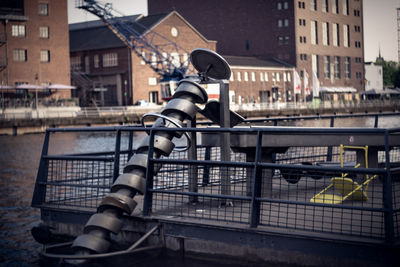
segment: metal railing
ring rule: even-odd
[[[221,161],[220,147],[201,144],[196,147],[196,158],[190,158],[187,152],[173,152],[170,157],[157,159],[151,157],[153,148],[151,140],[149,156],[149,170],[156,164],[163,164],[158,174],[150,172],[146,178],[147,184],[142,210],[144,216],[184,218],[195,223],[216,223],[238,225],[243,227],[256,228],[260,231],[286,232],[289,228],[293,234],[312,236],[317,233],[328,238],[361,238],[365,241],[377,240],[390,244],[400,242],[400,144],[396,143],[400,134],[400,129],[312,129],[275,127],[271,128],[235,128],[231,129],[199,128],[184,128],[180,130],[215,135],[227,131],[231,136],[247,134],[255,137],[256,145],[251,152],[232,149],[230,161]],[[134,146],[148,131],[152,139],[155,130],[141,127],[105,127],[101,128],[47,129],[32,204],[32,206],[48,210],[61,210],[73,213],[80,211],[94,212],[116,177],[122,172],[122,168],[135,151]],[[97,132],[115,135],[115,150],[65,155],[49,155],[50,136],[62,132]],[[352,149],[340,152],[341,143],[326,145],[298,145],[298,138],[309,135],[323,136],[342,135],[344,140],[361,137],[381,142],[378,149],[369,155],[376,166],[355,168],[355,163],[360,161],[359,153]],[[342,181],[350,181],[361,185],[369,178],[368,187],[362,186],[341,203],[329,202],[328,194],[344,197],[346,184],[331,186],[335,177]],[[294,144],[273,151],[263,144],[272,136],[290,136]],[[328,188],[327,198],[319,202],[309,201]],[[346,164],[341,169],[340,164],[341,156]],[[195,180],[195,187],[188,185]],[[228,180],[229,184],[222,183]]]

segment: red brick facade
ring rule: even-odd
[[[155,14],[172,10],[176,10],[205,36],[217,41],[217,52],[223,55],[248,56],[253,56],[261,58],[276,58],[294,66],[301,75],[305,70],[311,78],[314,57],[314,68],[319,76],[321,87],[327,86],[338,87],[352,87],[361,92],[364,88],[363,79],[364,75],[363,34],[363,23],[362,0],[275,0],[271,1],[259,0],[244,1],[240,0],[206,0],[202,1],[188,0],[148,0],[148,14]],[[317,24],[317,44],[311,44],[312,37],[311,27],[314,20]],[[339,43],[336,47],[333,43],[334,24],[338,24],[338,30]],[[329,44],[324,44],[323,24],[328,25],[327,35],[329,40]],[[330,65],[331,73],[325,78],[324,65]],[[348,48],[344,43],[346,37],[349,41]],[[348,27],[348,35],[344,31],[344,26]],[[327,63],[326,55],[330,57],[330,63]],[[333,70],[338,69],[336,78]],[[350,72],[346,71],[349,66]]]
[[[68,28],[67,5],[67,0],[23,0],[23,12],[17,15],[11,14],[6,14],[0,15],[0,33],[2,44],[0,48],[0,59],[2,67],[0,73],[0,83],[12,86],[22,83],[36,84],[40,85],[59,84],[70,85],[69,43]],[[69,89],[53,93],[52,97],[59,98],[70,98],[71,94]],[[15,36],[15,25],[21,25],[24,30],[21,29],[20,36]],[[18,48],[20,52],[20,61],[16,61],[15,55]]]
[[[145,63],[143,59],[134,50],[127,47],[121,42],[115,42],[115,45],[106,49],[75,48],[80,51],[71,51],[71,64],[77,56],[78,57],[81,71],[94,82],[95,87],[101,87],[106,88],[106,92],[92,93],[92,97],[96,100],[99,105],[130,105],[134,104],[139,100],[147,100],[150,102],[158,103],[162,102],[160,88],[160,81],[163,77],[153,70],[150,65]],[[191,51],[197,47],[207,48],[215,51],[216,46],[216,42],[207,40],[182,17],[176,12],[172,12],[167,14],[151,28],[152,33],[145,34],[142,38],[151,38],[147,35],[157,33],[175,43],[183,49],[178,49],[180,58],[188,58]],[[105,67],[102,61],[103,54],[112,54],[117,53],[118,64],[111,67]],[[154,35],[151,41],[154,46],[166,43],[161,36]],[[99,67],[94,69],[94,57],[96,54],[99,58]],[[155,55],[151,53],[142,55],[148,59]],[[89,64],[89,68],[85,69],[85,56]],[[106,36],[98,36],[99,41]],[[115,35],[111,34],[110,38],[115,38]],[[75,42],[72,36],[71,42]],[[173,51],[167,51],[169,55]],[[103,25],[100,27],[107,27]]]

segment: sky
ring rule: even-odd
[[[375,60],[378,55],[380,49],[382,57],[386,60],[398,61],[398,44],[397,21],[397,12],[396,8],[400,8],[400,0],[363,0],[364,20],[364,58],[366,62]],[[111,3],[114,10],[120,11],[124,15],[142,14],[147,15],[147,0],[104,0],[99,2],[106,3],[104,2]],[[83,22],[86,21],[97,20],[97,17],[83,10],[75,8],[75,0],[68,0],[68,11],[69,23]]]

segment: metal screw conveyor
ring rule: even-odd
[[[143,195],[146,189],[146,175],[150,145],[150,136],[148,135],[137,148],[136,152],[130,159],[123,170],[123,174],[119,175],[111,187],[110,192],[101,202],[96,213],[92,215],[84,227],[83,234],[79,235],[71,245],[76,255],[61,255],[45,253],[45,256],[64,258],[75,264],[84,262],[77,259],[86,259],[95,258],[96,253],[107,256],[110,246],[110,233],[118,234],[123,226],[122,215],[131,215],[138,203],[133,198],[138,194]],[[193,120],[199,108],[195,104],[205,104],[208,99],[207,93],[199,82],[206,80],[210,77],[216,79],[228,79],[230,75],[230,67],[223,58],[214,52],[207,49],[194,49],[191,54],[191,62],[200,73],[196,76],[191,76],[180,81],[172,98],[160,113],[148,113],[143,116],[142,124],[147,117],[157,118],[151,128],[158,128],[154,135],[153,157],[158,158],[169,155],[176,148],[172,141],[173,137],[181,138],[185,133],[187,140],[187,149],[190,145],[190,137],[186,132],[178,131],[164,131],[159,128],[183,128],[185,120]],[[161,167],[158,163],[154,168],[155,175]],[[113,252],[110,256],[117,253]]]

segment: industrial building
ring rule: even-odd
[[[283,0],[266,1],[262,0],[222,0],[218,1],[208,0],[201,1],[189,0],[148,0],[148,14],[154,14],[176,10],[184,17],[206,37],[217,41],[217,52],[223,55],[238,56],[248,56],[263,59],[277,59],[292,65],[299,74],[302,80],[308,76],[310,85],[313,71],[317,75],[321,88],[325,88],[325,92],[333,93],[346,91],[346,87],[353,92],[363,92],[364,86],[363,18],[362,0],[309,0],[305,1]],[[296,98],[304,99],[304,85],[301,94]]]
[[[110,30],[104,22],[100,20],[73,24],[70,25],[70,40],[72,81],[79,89],[79,98],[83,106],[94,104],[98,106],[110,106],[131,105],[143,100],[158,104],[166,100],[164,88],[163,76],[152,68],[158,59],[157,50],[153,50],[150,54],[145,52],[139,54],[128,44]],[[293,93],[291,79],[293,75],[293,66],[276,60],[265,60],[249,57],[224,56],[233,70],[230,81],[231,85],[231,103],[240,103],[271,102],[284,101],[284,94],[289,95],[291,100]],[[146,16],[138,15],[114,18],[109,20],[137,30],[136,38],[140,40],[149,40],[148,35],[156,33],[169,40],[175,45],[182,48],[181,52],[166,52],[166,58],[179,65],[181,61],[187,63],[190,51],[198,47],[205,48],[215,51],[216,42],[207,39],[181,16],[178,12],[173,11],[169,13],[157,14]],[[149,46],[160,47],[159,41],[153,39]],[[189,66],[187,74],[193,71]],[[127,35],[121,31],[122,35]]]

